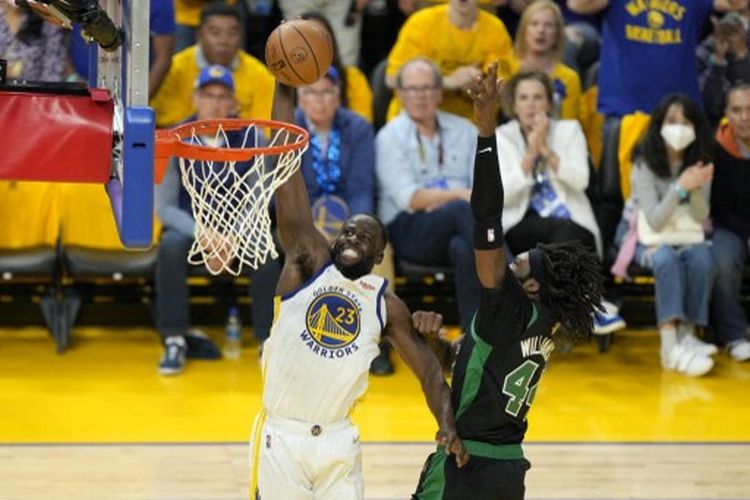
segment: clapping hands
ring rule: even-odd
[[[712,179],[714,171],[714,167],[713,163],[704,164],[702,161],[685,169],[681,174],[677,182],[686,191],[692,191],[700,188],[710,181]]]

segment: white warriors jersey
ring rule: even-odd
[[[379,353],[378,345],[386,317],[385,299],[386,279],[372,274],[351,281],[343,276],[334,264],[328,264],[298,290],[281,298],[269,339],[264,343],[263,360],[264,383],[263,406],[270,415],[323,424],[346,418],[356,402],[367,389],[369,370],[372,361]]]

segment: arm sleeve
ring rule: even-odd
[[[567,185],[573,190],[579,192],[585,191],[589,183],[588,152],[584,135],[579,123],[574,120],[557,121],[555,128],[561,132],[566,131],[561,143],[553,142],[553,152],[559,156],[558,171],[550,173],[552,177]]]
[[[531,175],[524,172],[522,168],[522,162],[526,151],[526,147],[521,138],[519,142],[515,140],[506,128],[500,127],[497,132],[498,150],[503,152],[503,161],[500,167],[503,181],[505,204],[508,206],[515,206],[521,204],[530,191],[533,185],[533,180]]]
[[[673,189],[669,189],[663,198],[659,199],[659,194],[656,185],[657,178],[643,161],[640,161],[635,164],[631,174],[633,194],[637,197],[639,209],[643,210],[650,226],[656,231],[660,231],[665,225],[679,203],[679,194]]]
[[[470,203],[475,224],[474,233],[474,248],[483,250],[500,248],[503,244],[502,219],[502,213],[504,201],[504,193],[499,164],[496,137],[494,133],[491,137],[478,137],[474,165],[474,181],[472,189]]]

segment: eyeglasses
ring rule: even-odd
[[[331,99],[339,95],[336,89],[319,90],[305,89],[300,89],[300,96],[306,98],[327,99]]]
[[[429,94],[435,92],[441,88],[438,86],[433,85],[431,86],[410,86],[400,87],[399,90],[404,94],[409,97],[419,95]]]

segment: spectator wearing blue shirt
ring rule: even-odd
[[[309,149],[303,155],[301,168],[308,191],[310,201],[318,216],[328,217],[328,225],[320,226],[327,234],[334,235],[338,233],[337,220],[339,224],[355,213],[374,213],[375,189],[374,185],[375,165],[374,135],[371,125],[365,120],[341,105],[341,76],[332,65],[318,82],[298,88],[299,106],[295,114],[296,123],[311,133]]]
[[[170,68],[174,49],[176,24],[173,0],[153,0],[149,2],[150,52],[149,85],[149,98],[155,94]],[[81,35],[80,25],[76,25],[73,31],[70,52],[72,63],[76,73],[82,78],[87,80],[89,76],[90,50],[97,46],[88,44]]]
[[[695,54],[702,29],[712,10],[729,10],[747,0],[672,0],[668,2],[640,2],[624,0],[568,0],[567,5],[572,12],[586,15],[601,12],[602,20],[602,42],[600,59],[598,111],[608,117],[618,118],[638,111],[650,113],[666,94],[677,92],[686,94],[695,102],[701,102],[698,78],[698,68]]]
[[[419,57],[404,64],[399,71],[396,81],[398,93],[404,108],[400,114],[380,130],[376,138],[376,167],[379,195],[379,215],[386,225],[397,257],[412,263],[429,266],[449,265],[455,270],[456,292],[461,328],[467,332],[479,299],[479,284],[476,276],[473,247],[473,225],[469,201],[477,130],[467,119],[437,110],[442,97],[442,80],[440,72],[433,63]]]

